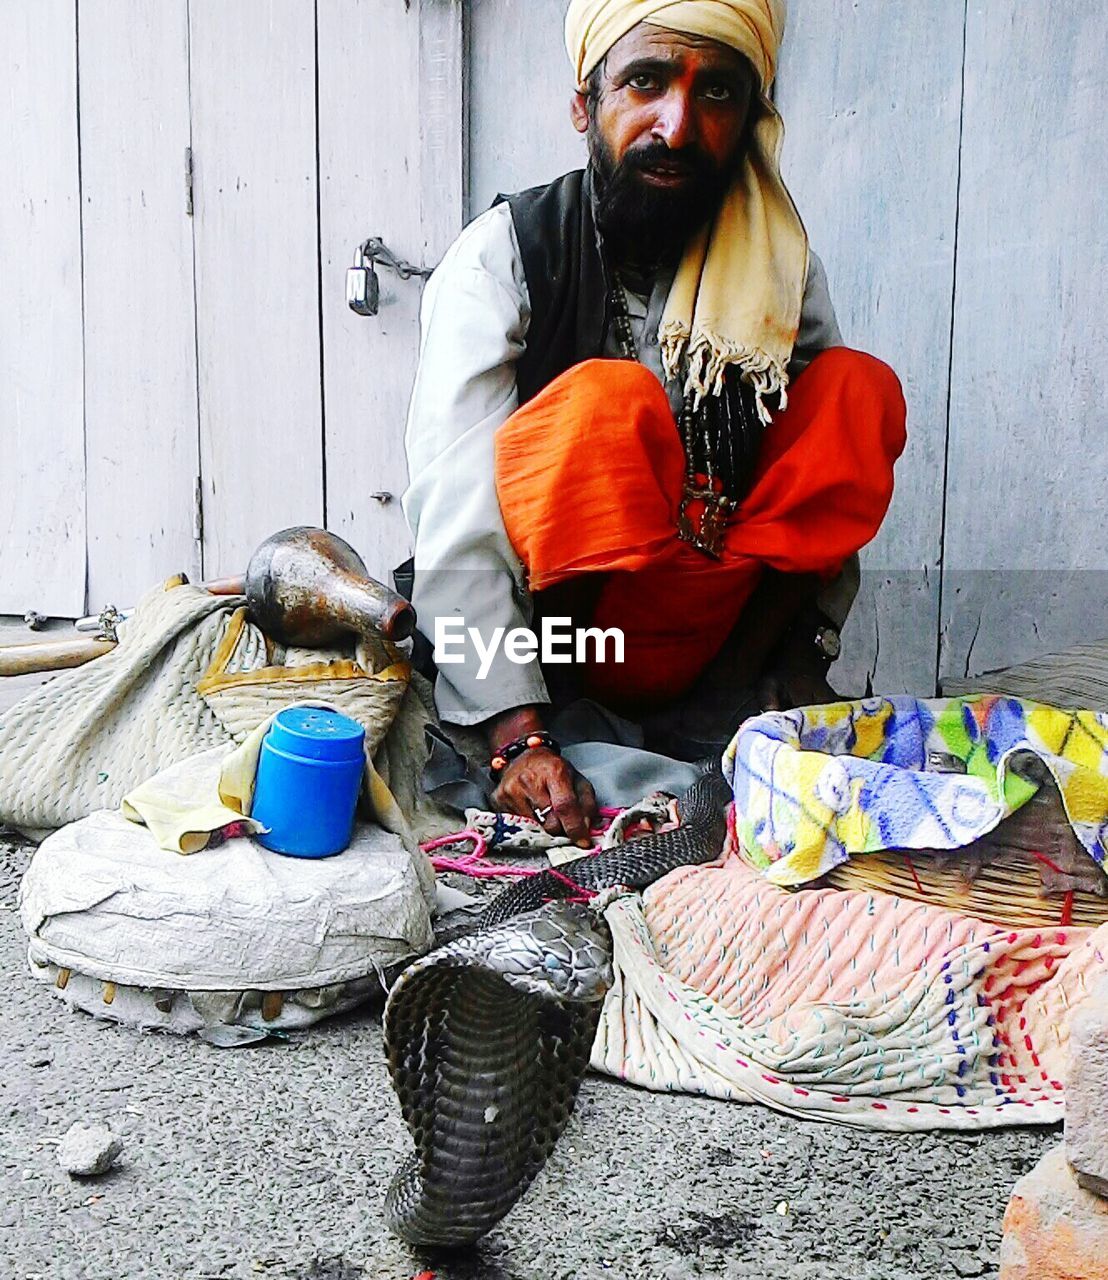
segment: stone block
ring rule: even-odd
[[[1066,1088],[1065,1141],[1067,1157],[1080,1185],[1103,1196],[1108,1196],[1108,985],[1102,983],[1074,1013],[1070,1022],[1069,1059]]]
[[[1034,1169],[1016,1184],[1004,1217],[1004,1235],[1001,1248],[999,1280],[1108,1280],[1108,1201],[1080,1187],[1066,1159],[1064,1147],[1060,1145],[1048,1152]]]

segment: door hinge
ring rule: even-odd
[[[194,177],[193,152],[191,147],[186,147],[184,159],[185,175],[185,186],[186,216],[192,217],[194,213]]]

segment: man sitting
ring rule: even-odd
[[[778,170],[783,124],[769,97],[784,21],[784,0],[573,0],[566,18],[567,45],[577,78],[571,120],[588,141],[589,167],[503,201],[466,227],[435,273],[423,298],[421,351],[406,433],[411,482],[404,505],[415,538],[415,603],[424,635],[434,636],[437,619],[460,618],[489,634],[557,615],[624,632],[624,662],[555,667],[498,660],[481,680],[476,659],[439,667],[435,699],[444,722],[483,728],[490,749],[498,808],[539,817],[548,831],[584,842],[597,806],[593,789],[545,731],[553,715],[582,695],[642,728],[644,745],[687,760],[721,748],[745,713],[835,698],[825,677],[851,597],[855,553],[875,535],[892,497],[893,464],[905,445],[905,407],[898,380],[882,362],[843,348],[823,272]]]

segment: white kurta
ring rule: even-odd
[[[433,640],[436,618],[461,618],[489,638],[496,627],[526,627],[533,615],[522,566],[506,534],[495,490],[493,436],[518,405],[515,364],[525,348],[531,313],[523,264],[509,206],[505,201],[474,220],[454,242],[427,285],[422,299],[420,356],[407,420],[406,443],[410,482],[402,504],[413,533],[416,574],[413,599],[422,632]],[[499,655],[483,679],[479,679],[477,653],[468,646],[464,664],[440,666],[435,699],[443,720],[469,726],[515,706],[550,701],[538,662],[518,665]],[[789,374],[794,378],[819,351],[842,343],[821,262],[811,255],[799,336]],[[646,303],[628,292],[629,310],[636,339],[642,345]],[[824,610],[841,623],[854,595],[850,589],[823,603]]]

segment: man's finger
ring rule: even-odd
[[[575,788],[581,809],[590,826],[595,826],[599,818],[599,810],[594,789],[589,781],[584,775],[578,774],[575,779]]]
[[[530,817],[534,815],[532,807],[525,791],[516,779],[498,788],[493,794],[492,801],[496,809],[500,812]]]
[[[563,774],[550,779],[550,792],[551,800],[561,828],[568,837],[583,847],[590,847],[589,826],[571,779]]]
[[[551,808],[544,781],[542,767],[536,768],[536,763],[525,755],[511,762],[503,772],[499,785],[492,794],[492,801],[501,811],[531,818],[536,817],[536,809],[541,813],[546,808]]]
[[[532,768],[521,773],[520,780],[521,798],[515,812],[536,819],[547,833],[553,835],[561,835],[561,828],[554,809],[544,771]]]

